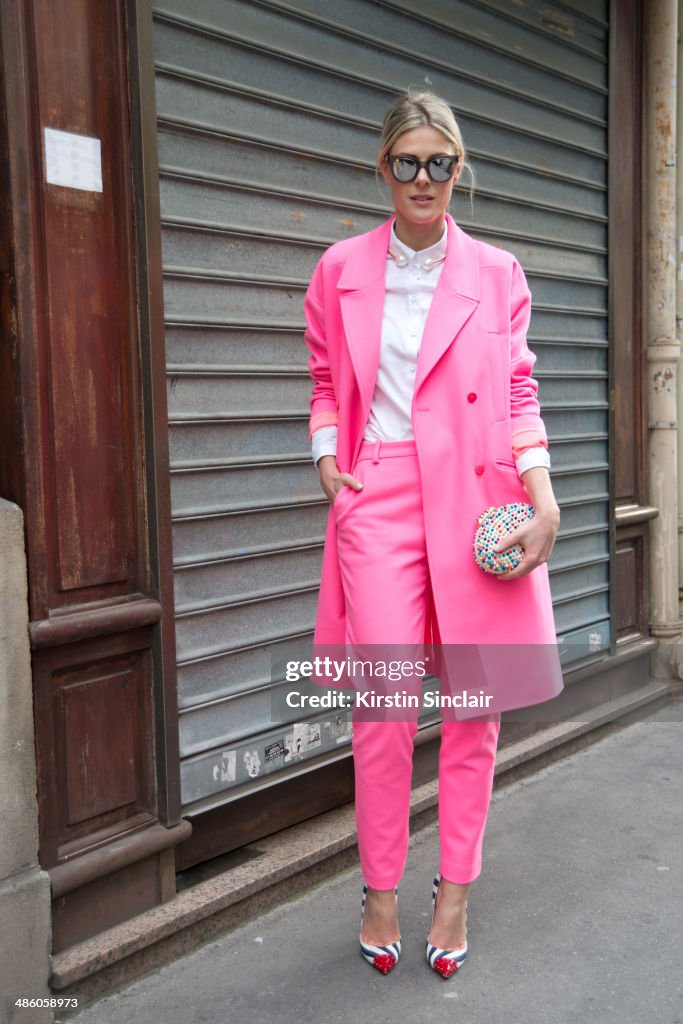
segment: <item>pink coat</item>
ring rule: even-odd
[[[472,549],[478,515],[489,506],[530,499],[512,460],[513,434],[530,427],[546,436],[537,398],[538,383],[530,375],[536,359],[526,343],[531,298],[521,266],[510,253],[470,237],[448,216],[448,252],[429,312],[419,353],[411,417],[422,477],[426,540],[438,627],[432,615],[429,639],[446,644],[496,644],[553,645],[554,652],[539,701],[554,696],[562,687],[547,567],[544,563],[526,576],[506,583],[482,572],[474,563]],[[338,413],[337,463],[341,471],[353,472],[368,416],[379,362],[390,219],[370,232],[333,244],[323,255],[314,272],[305,301],[310,372],[314,382],[310,413],[320,421],[320,413]],[[329,510],[314,645],[345,644],[345,603],[337,557],[335,519]]]

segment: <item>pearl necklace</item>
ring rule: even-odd
[[[437,258],[427,257],[418,265],[421,270],[428,272],[436,265],[442,262],[446,259],[446,253],[442,256]],[[387,254],[387,259],[393,259],[398,267],[406,267],[409,261],[405,254],[401,252],[393,252],[390,248]]]

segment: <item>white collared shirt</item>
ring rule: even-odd
[[[447,245],[447,226],[438,242],[424,250],[416,252],[397,238],[392,222],[389,250],[386,267],[386,285],[380,355],[375,387],[364,435],[364,441],[402,441],[414,439],[411,412],[418,356],[427,317],[446,255]]]
[[[440,240],[427,249],[416,252],[397,238],[392,222],[386,269],[386,287],[379,363],[374,392],[364,434],[365,441],[402,441],[414,439],[411,414],[418,355],[426,321],[435,289],[440,277],[447,250],[447,225]],[[312,441],[313,459],[315,463],[324,455],[336,455],[337,426],[326,426],[314,431]],[[515,461],[519,474],[536,465],[551,466],[546,448],[529,448]]]

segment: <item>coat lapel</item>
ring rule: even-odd
[[[362,243],[355,248],[346,263],[337,285],[340,292],[340,304],[345,334],[361,400],[363,423],[367,421],[375,385],[379,363],[385,293],[385,275],[391,220],[363,237]]]
[[[474,240],[459,228],[453,219],[447,214],[448,230],[447,254],[441,275],[434,294],[426,322],[418,357],[415,387],[416,393],[475,310],[479,302],[480,293],[478,263]]]
[[[362,423],[367,422],[379,364],[385,291],[386,263],[392,218],[362,238],[347,260],[337,285],[345,334],[361,400]],[[447,213],[448,237],[446,260],[430,306],[418,358],[415,388],[416,393],[477,307],[480,295],[478,261],[474,242]]]

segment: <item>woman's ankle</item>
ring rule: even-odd
[[[468,899],[470,890],[472,883],[457,883],[451,882],[442,877],[440,884],[440,896],[437,902],[437,907],[439,902],[451,904],[461,903],[466,904]]]

